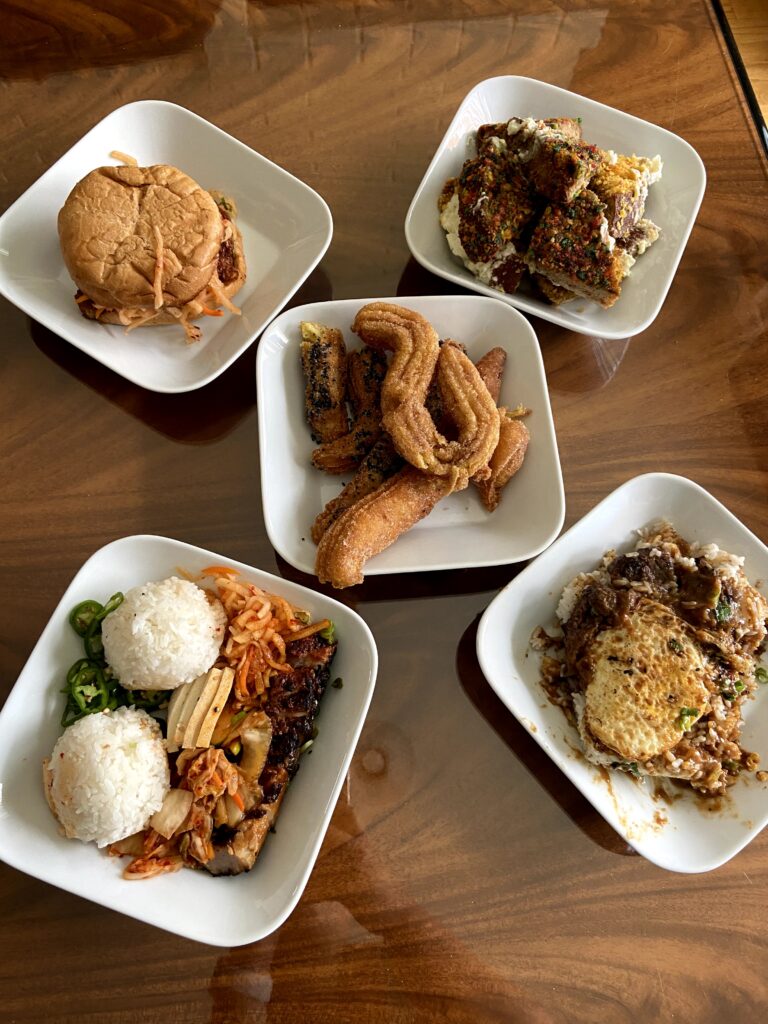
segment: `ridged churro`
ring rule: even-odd
[[[501,388],[502,378],[507,358],[507,352],[502,347],[494,347],[482,356],[476,363],[476,367],[494,402],[498,404]]]
[[[382,424],[380,414],[369,409],[361,414],[356,420],[352,430],[331,442],[321,445],[312,452],[311,461],[315,467],[331,474],[345,473],[356,468],[382,435]]]
[[[447,466],[455,483],[455,489],[463,489],[471,476],[485,476],[485,468],[498,442],[500,425],[499,412],[494,401],[474,364],[457,343],[446,342],[441,349],[438,365],[438,379],[446,416],[457,427],[458,435],[455,440],[445,442],[432,453],[438,465]],[[428,470],[435,472],[431,461]]]
[[[334,521],[348,508],[361,498],[371,493],[386,479],[402,467],[403,461],[394,448],[390,438],[384,434],[370,450],[360,464],[353,477],[345,486],[338,496],[328,502],[323,510],[316,518],[311,529],[311,535],[314,542],[318,543],[330,524]]]
[[[404,403],[412,401],[423,405],[433,375],[439,352],[438,335],[430,323],[420,314],[397,305],[375,301],[361,307],[351,327],[364,343],[376,349],[391,351],[393,355],[382,389],[381,406],[383,415],[391,413]]]
[[[429,514],[439,500],[451,492],[452,486],[449,478],[425,474],[408,465],[345,511],[328,528],[322,537],[318,546],[315,571],[320,582],[343,588],[363,582],[363,569],[368,560],[388,547],[403,533]]]
[[[349,399],[356,417],[367,411],[375,411],[380,415],[382,386],[388,367],[386,356],[381,352],[367,346],[362,349],[349,352],[347,359],[347,386]]]
[[[529,432],[525,424],[503,407],[500,410],[501,420],[499,441],[488,464],[489,474],[485,479],[473,478],[483,504],[489,512],[493,512],[499,504],[502,490],[522,465],[530,438]]]
[[[496,406],[473,363],[455,342],[439,347],[436,332],[423,317],[401,307],[384,303],[371,303],[362,308],[356,316],[352,329],[369,345],[392,350],[393,358],[383,384],[381,397],[382,421],[398,452],[414,467],[434,475],[449,477],[454,490],[466,487],[470,476],[482,471],[498,441],[499,418]],[[458,429],[458,439],[448,441],[438,430],[425,404],[436,362],[442,400],[447,413]]]

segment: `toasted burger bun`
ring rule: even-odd
[[[179,169],[161,164],[148,167],[101,167],[89,173],[73,189],[59,214],[58,225],[62,253],[67,267],[79,290],[77,300],[84,316],[107,323],[140,326],[182,322],[192,341],[200,332],[186,327],[189,321],[223,305],[237,313],[230,300],[246,279],[241,235],[233,223],[234,206],[229,202],[218,200]]]
[[[230,281],[221,280],[220,290],[230,301],[246,281],[246,267],[242,244],[242,237],[236,226],[231,224],[233,257],[228,274],[222,273],[216,277],[230,276]],[[196,303],[210,308],[218,308],[219,304],[207,287],[186,305],[187,320],[195,320],[204,317],[203,312],[194,310]],[[116,324],[126,324],[118,309],[105,309],[96,315],[93,304],[81,304],[81,310],[86,317],[96,319],[101,323]],[[166,308],[161,309],[153,316],[140,324],[140,326],[156,326],[166,324],[179,323],[179,307],[172,306],[173,312]]]

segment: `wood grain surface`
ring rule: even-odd
[[[514,1022],[518,1024],[763,1021],[768,1013],[768,834],[764,833],[727,865],[701,877],[667,873],[638,857],[604,822],[497,700],[480,671],[473,648],[478,617],[519,567],[374,578],[341,596],[367,620],[378,642],[381,669],[370,713],[314,872],[296,910],[276,934],[254,945],[225,951],[180,939],[0,866],[0,1019],[15,1024],[234,1024],[238,1022]],[[571,524],[624,480],[650,470],[682,473],[704,486],[768,542],[768,388],[767,171],[710,8],[703,0],[594,3],[589,0],[364,0],[358,4],[178,0],[141,3],[9,0],[0,6],[4,34],[0,63],[3,140],[0,209],[5,209],[98,120],[123,103],[142,98],[168,99],[192,109],[318,189],[333,210],[335,229],[330,250],[291,304],[316,299],[451,291],[409,259],[402,226],[413,193],[461,99],[476,82],[497,74],[523,74],[574,90],[663,126],[694,145],[708,169],[708,191],[669,295],[656,321],[643,335],[619,342],[581,336],[535,319],[549,383]],[[69,580],[93,550],[122,535],[158,532],[312,584],[275,555],[265,534],[261,508],[253,346],[212,385],[182,396],[155,395],[126,382],[1,300],[2,340],[0,700],[5,698]]]

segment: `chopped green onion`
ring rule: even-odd
[[[333,622],[330,622],[330,624],[322,630],[318,631],[318,635],[329,643],[335,642],[335,627]]]
[[[684,732],[689,730],[699,715],[699,710],[696,708],[692,708],[682,707],[677,720],[678,727]]]
[[[758,682],[763,684],[768,683],[768,670],[762,666],[758,666],[755,670],[755,678]]]
[[[332,687],[337,689],[341,689],[344,685],[341,677],[338,677],[331,683]]]
[[[678,640],[674,638],[670,638],[668,641],[668,647],[674,652],[679,654],[683,653],[683,647]]]
[[[746,684],[742,680],[737,680],[734,684],[734,690],[738,693],[743,692]]]
[[[715,608],[715,618],[718,623],[722,623],[728,621],[732,616],[732,607],[727,598],[721,596]]]

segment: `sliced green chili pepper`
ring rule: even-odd
[[[106,603],[98,616],[100,621],[104,619],[109,614],[115,610],[124,601],[124,596],[122,592],[116,592]]]
[[[68,671],[66,678],[67,688],[65,692],[70,692],[76,676],[84,669],[94,665],[88,658],[82,658],[75,662]]]
[[[94,600],[87,600],[77,604],[70,614],[69,619],[71,626],[79,636],[84,637],[92,624],[100,615],[103,611],[103,606],[98,602]]]
[[[67,701],[61,720],[62,727],[67,728],[80,718],[81,714],[71,697]]]
[[[126,699],[128,703],[133,705],[137,708],[148,710],[156,709],[169,700],[169,692],[160,690],[130,690],[127,694]]]
[[[104,648],[101,633],[101,623],[99,619],[94,619],[90,625],[84,639],[84,647],[87,657],[95,661],[102,661]]]
[[[83,714],[89,714],[102,711],[109,705],[110,692],[100,667],[90,662],[78,671],[74,676],[70,684],[70,694],[79,711]]]

